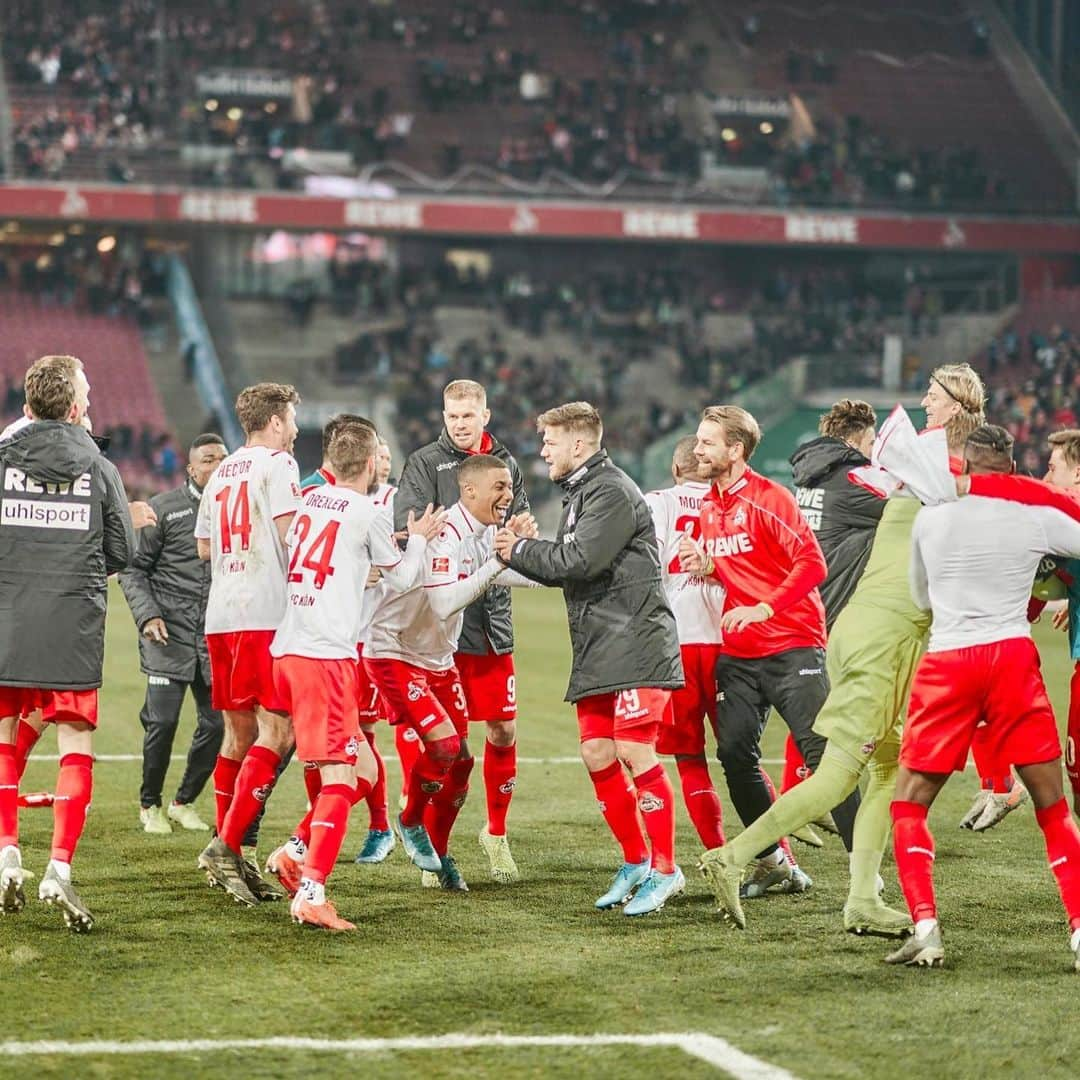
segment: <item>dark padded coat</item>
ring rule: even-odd
[[[198,667],[206,684],[210,683],[209,661],[204,631],[210,583],[210,563],[198,558],[194,529],[200,498],[200,491],[189,480],[183,486],[150,498],[150,504],[157,515],[157,524],[141,529],[132,567],[121,575],[119,580],[138,629],[141,669],[145,674],[165,677],[183,683],[193,682]],[[156,644],[142,635],[143,626],[153,618],[163,618],[168,634],[167,645]]]
[[[135,539],[124,487],[118,473],[82,427],[58,421],[36,421],[0,443],[0,685],[69,690],[95,689],[102,683],[108,575],[126,568],[134,555]]]
[[[648,687],[676,689],[685,685],[675,619],[664,594],[655,528],[647,503],[635,483],[601,450],[559,483],[564,488],[563,511],[555,541],[519,540],[512,551],[511,567],[542,584],[563,588],[573,653],[571,676],[565,699],[573,703],[591,695]]]

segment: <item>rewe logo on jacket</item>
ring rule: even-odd
[[[707,553],[715,558],[749,553],[754,550],[750,537],[745,532],[707,539],[705,543]]]

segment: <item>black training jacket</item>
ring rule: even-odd
[[[36,421],[0,443],[0,685],[78,690],[98,688],[102,681],[108,574],[127,568],[134,554],[135,539],[123,484],[118,473],[82,427],[58,421]]]
[[[457,466],[470,455],[457,448],[444,429],[438,440],[414,451],[406,460],[394,499],[395,530],[404,529],[409,510],[421,513],[429,502],[447,508],[459,501],[460,493],[457,478]],[[514,641],[509,587],[492,586],[465,610],[458,651],[470,654],[484,655],[490,652],[505,654],[513,651]],[[493,437],[491,448],[486,452],[506,462],[511,474],[514,496],[510,515],[529,510],[529,504],[521,471],[509,450]]]
[[[137,549],[131,568],[120,576],[119,580],[139,631],[140,666],[143,673],[191,683],[198,668],[205,682],[210,683],[210,671],[204,631],[211,576],[210,563],[198,558],[194,529],[201,493],[189,479],[183,486],[150,498],[150,504],[157,515],[157,524],[140,529]],[[153,618],[163,618],[168,634],[168,644],[158,645],[141,635],[144,625]]]
[[[555,541],[520,540],[513,549],[510,566],[536,581],[563,589],[572,647],[572,671],[565,699],[571,703],[592,695],[645,687],[678,688],[685,685],[674,616],[664,595],[655,527],[648,507],[637,485],[601,450],[560,483],[564,490],[563,511]]]
[[[851,596],[868,560],[876,529],[885,506],[885,500],[847,478],[850,470],[869,464],[869,459],[843,441],[829,437],[818,437],[800,446],[791,457],[796,499],[821,545],[828,568],[827,578],[819,587],[826,614],[826,626],[830,629]]]

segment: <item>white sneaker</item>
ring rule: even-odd
[[[140,821],[145,833],[163,835],[172,833],[172,828],[161,806],[140,807]]]
[[[968,810],[960,820],[959,827],[966,829],[972,829],[976,821],[978,820],[986,806],[988,798],[993,793],[986,789],[980,788],[976,794],[973,802]]]
[[[173,802],[169,806],[167,812],[168,819],[176,823],[184,830],[202,832],[211,832],[211,826],[201,819],[193,804],[182,804]]]
[[[990,792],[980,815],[976,821],[970,826],[972,831],[979,832],[986,831],[996,826],[1009,814],[1024,804],[1029,798],[1028,792],[1022,783],[1014,782],[1013,786],[1009,792],[1003,793]]]
[[[26,899],[23,886],[25,882],[35,876],[31,872],[24,870],[21,863],[21,854],[18,848],[12,845],[5,848],[0,856],[0,914],[17,914],[25,908]]]

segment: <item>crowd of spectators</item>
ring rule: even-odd
[[[811,136],[769,142],[767,162],[773,195],[780,204],[797,203],[853,205],[894,204],[936,207],[1004,203],[1011,197],[1005,180],[984,165],[977,151],[964,145],[912,148],[890,140],[853,115],[838,123],[822,119]],[[730,161],[733,156],[731,143],[722,143]]]
[[[604,184],[621,175],[693,182],[701,178],[703,151],[711,150],[718,165],[764,165],[771,179],[764,196],[778,203],[855,205],[873,203],[945,206],[1003,203],[1010,186],[966,146],[903,146],[856,118],[818,117],[812,134],[742,126],[721,138],[704,132],[685,96],[701,85],[709,47],[685,34],[690,0],[633,0],[615,5],[586,0],[482,0],[440,7],[403,0],[368,0],[367,5],[273,4],[259,0],[230,0],[222,12],[202,0],[159,10],[153,0],[84,0],[79,4],[7,0],[0,15],[0,32],[13,89],[39,88],[24,102],[15,94],[13,145],[16,169],[24,176],[65,179],[73,157],[92,155],[98,175],[117,183],[147,178],[147,171],[173,168],[193,183],[240,187],[301,184],[305,166],[289,157],[291,149],[338,152],[354,167],[394,159],[432,173],[483,162],[513,180],[535,182],[554,169],[583,183]],[[266,98],[198,92],[197,77],[214,70],[283,72],[290,90]],[[836,66],[831,56],[795,53],[791,62],[827,83]],[[183,161],[142,153],[179,145],[204,148]],[[537,16],[552,18],[551,38],[527,33]],[[460,128],[433,121],[442,112],[461,115]],[[559,40],[569,26],[580,42]],[[592,63],[582,66],[580,41]]]
[[[992,340],[985,354],[985,371],[992,385],[987,411],[992,420],[1008,428],[1016,440],[1015,457],[1019,471],[1042,477],[1048,462],[1047,437],[1055,431],[1080,426],[1080,342],[1068,328],[1055,324],[1048,328],[1034,329],[1022,338],[1012,326]]]

